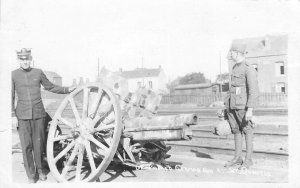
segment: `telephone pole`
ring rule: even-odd
[[[143,72],[142,76],[143,74],[142,81],[142,86],[144,86],[144,72],[145,74],[144,67],[144,63],[143,65],[144,61],[143,63],[144,59],[142,55],[142,74]]]
[[[221,52],[219,52],[219,59],[220,73],[220,92],[222,95],[222,81],[223,83],[222,78],[221,63],[222,65],[221,58]]]
[[[99,79],[100,75],[100,67],[99,56],[98,59],[97,66],[98,64],[97,71],[97,76]]]

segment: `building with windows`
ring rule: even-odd
[[[142,87],[151,89],[155,91],[161,92],[165,92],[166,90],[167,78],[165,73],[161,67],[160,65],[158,68],[149,69],[147,68],[136,68],[135,70],[123,71],[121,68],[118,73],[120,75],[128,80],[128,85],[129,91],[133,92]]]
[[[231,42],[234,43],[241,43],[247,45],[247,51],[246,58],[247,62],[251,64],[257,71],[259,88],[260,92],[271,93],[285,93],[288,91],[287,64],[288,37],[287,35],[286,35],[267,35],[263,37],[250,38],[242,39],[236,39]],[[228,57],[229,63],[228,63],[230,75],[234,63],[231,59],[229,53]]]

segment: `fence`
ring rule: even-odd
[[[215,103],[217,103],[221,101],[224,101],[226,94],[213,94],[201,95],[197,94],[199,95],[164,95],[162,98],[161,104],[196,104],[199,106],[209,106]],[[279,93],[260,93],[258,102],[258,106],[265,107],[287,107],[287,94]]]

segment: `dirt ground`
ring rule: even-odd
[[[108,170],[100,177],[100,182],[175,182],[232,182],[236,183],[240,182],[269,183],[269,182],[276,183],[284,183],[288,182],[288,158],[271,159],[267,157],[259,157],[253,156],[254,160],[254,164],[251,169],[244,171],[237,170],[237,168],[231,168],[227,169],[222,166],[233,157],[232,155],[227,153],[212,153],[208,150],[202,149],[194,149],[177,147],[173,147],[169,152],[171,156],[168,161],[178,164],[176,168],[172,169],[157,168],[135,169],[129,171],[120,169]],[[13,149],[12,156],[12,179],[13,183],[27,183],[27,179],[23,163],[22,154],[20,149]],[[12,131],[12,142],[13,148],[20,148],[18,138],[18,134],[16,131]],[[55,183],[56,181],[50,171],[47,181],[37,183]]]
[[[254,160],[254,165],[251,169],[243,171],[239,170],[236,168],[231,168],[227,169],[223,167],[224,163],[232,158],[228,155],[214,155],[213,158],[205,158],[189,153],[171,150],[169,154],[173,155],[167,160],[178,165],[173,169],[157,168],[151,168],[127,170],[117,169],[119,170],[107,170],[100,178],[100,182],[175,182],[236,182],[234,183],[243,182],[264,183],[268,182],[279,183],[284,183],[288,181],[288,169],[285,162],[275,161],[267,163],[263,160]],[[12,171],[13,183],[28,183],[23,165],[22,154],[19,152],[15,152],[12,156]],[[47,181],[37,183],[52,183],[56,182],[50,171]]]

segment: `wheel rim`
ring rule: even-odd
[[[119,102],[110,89],[98,83],[90,83],[78,88],[63,100],[54,116],[49,130],[47,144],[47,157],[50,170],[58,182],[79,181],[95,181],[104,172],[114,156],[118,146],[123,126],[121,119],[121,112]],[[57,135],[56,130],[58,125],[66,128],[62,135]],[[59,163],[64,163],[63,167],[59,167]],[[65,112],[71,109],[72,113],[65,113]],[[60,146],[58,150],[56,146]]]

